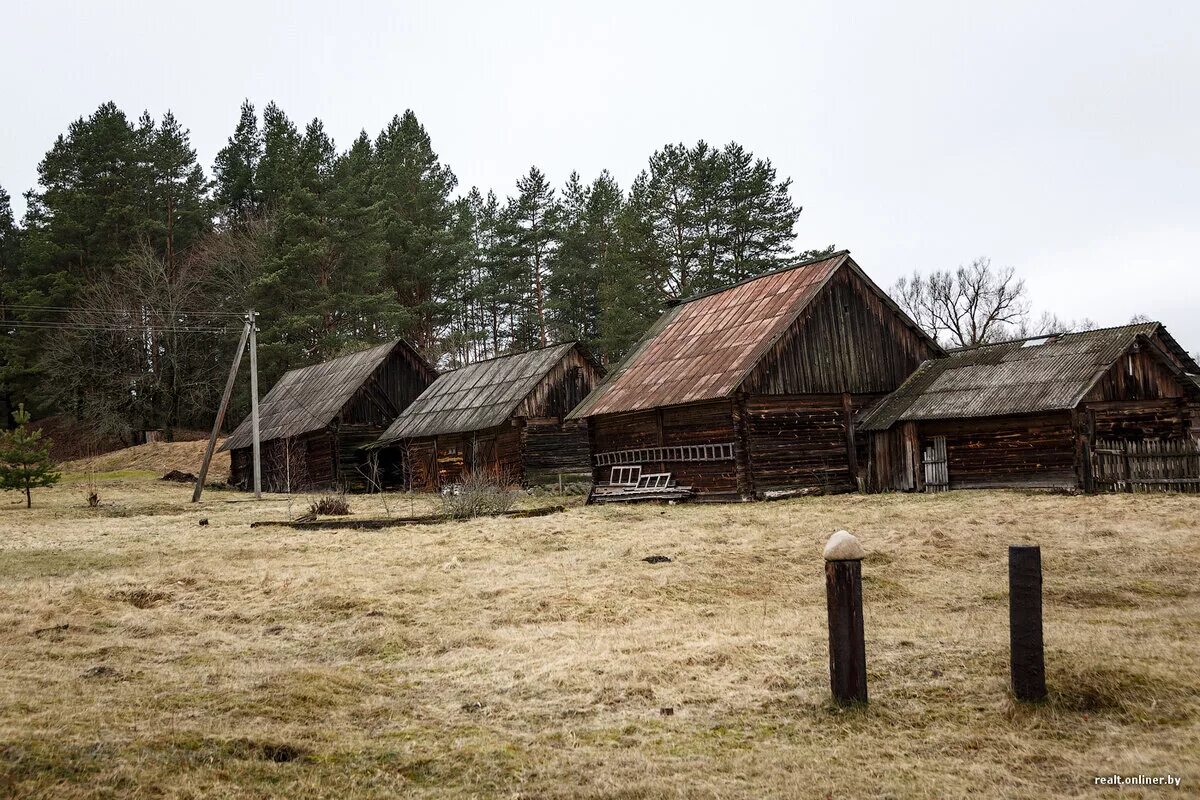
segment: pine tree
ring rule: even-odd
[[[800,213],[790,198],[790,180],[779,181],[769,160],[757,158],[734,142],[717,151],[702,140],[690,149],[682,144],[668,144],[651,156],[648,168],[636,181],[631,191],[631,201],[640,211],[660,257],[651,260],[657,291],[666,298],[678,298],[748,278],[777,267],[789,258],[794,226]]]
[[[505,218],[511,257],[522,265],[526,278],[525,307],[519,317],[514,335],[518,348],[525,349],[546,346],[549,342],[546,294],[549,265],[558,242],[560,206],[553,190],[542,171],[532,166],[529,172],[517,181],[518,195],[507,203]]]
[[[696,195],[696,183],[691,170],[687,148],[683,144],[668,145],[651,155],[647,172],[637,178],[631,191],[637,195],[635,207],[641,210],[664,259],[655,259],[651,264],[655,270],[658,291],[668,298],[678,298],[692,293],[704,242],[700,234],[701,226]]]
[[[722,151],[725,206],[722,210],[723,227],[719,235],[720,246],[726,259],[715,271],[722,283],[737,282],[780,266],[791,254],[791,244],[795,237],[794,226],[802,210],[793,204],[790,193],[791,180],[777,181],[775,169],[768,160],[756,158],[741,146],[731,142]]]
[[[255,171],[254,183],[261,209],[267,212],[273,212],[294,188],[300,147],[300,134],[287,115],[272,101],[265,108],[263,114],[262,152]]]
[[[263,154],[263,138],[259,130],[255,108],[247,98],[242,104],[238,123],[226,146],[219,151],[215,160],[213,170],[215,181],[215,200],[225,223],[243,222],[258,216],[261,211],[261,199],[258,184],[257,170]]]
[[[101,105],[93,115],[74,121],[65,136],[60,135],[38,167],[41,190],[31,194],[30,221],[41,239],[36,253],[44,260],[38,269],[60,274],[58,282],[69,298],[89,280],[104,279],[138,242],[145,224],[145,177],[140,168],[143,158],[137,134],[124,113],[111,102]]]
[[[598,348],[605,362],[612,363],[620,360],[661,313],[664,295],[660,277],[669,271],[670,255],[657,234],[647,185],[648,176],[643,172],[635,180],[626,203],[617,215],[615,246],[606,262],[599,293],[601,310]]]
[[[145,145],[145,162],[149,171],[150,187],[150,240],[167,266],[169,274],[174,275],[178,269],[181,255],[211,228],[210,203],[208,196],[209,183],[196,159],[196,151],[191,147],[189,132],[180,125],[172,113],[168,111],[156,129],[152,124]]]
[[[17,428],[0,433],[0,489],[24,491],[27,508],[31,508],[31,489],[52,486],[58,482],[61,476],[50,457],[51,440],[42,438],[41,430],[31,430],[27,427],[31,416],[24,407],[22,403],[13,414]]]
[[[273,257],[256,293],[256,308],[262,308],[267,356],[273,372],[294,361],[327,358],[339,351],[339,311],[334,300],[337,265],[334,246],[334,226],[329,206],[335,149],[319,120],[314,119],[297,139],[290,136],[282,119],[278,119],[279,145],[289,146],[291,161],[278,165],[281,179],[271,190],[271,205],[275,219]],[[283,154],[272,150],[273,138],[269,129],[264,166]]]
[[[329,288],[329,301],[338,316],[337,327],[342,349],[377,343],[391,336],[398,327],[384,284],[383,265],[387,251],[379,202],[375,199],[374,182],[376,175],[373,144],[364,130],[346,152],[335,159],[331,176],[328,208],[332,218],[332,257],[337,264]]]
[[[18,314],[9,305],[19,304],[22,276],[19,269],[18,254],[18,243],[19,231],[15,222],[8,193],[0,186],[0,413],[3,423],[0,428],[8,428],[13,408],[14,396],[21,373],[21,349],[18,345],[23,330],[5,323],[18,321]]]
[[[554,255],[550,277],[550,307],[556,337],[560,340],[580,340],[594,350],[601,335],[602,307],[600,293],[616,254],[617,240],[617,219],[622,207],[623,199],[619,186],[608,172],[604,171],[592,184],[584,186],[577,173],[573,173],[564,189],[561,207],[560,244]]]
[[[386,247],[384,278],[393,297],[393,318],[401,324],[398,332],[411,338],[419,348],[429,351],[435,350],[438,329],[450,318],[451,310],[445,300],[457,271],[463,243],[457,238],[461,231],[455,227],[450,195],[458,182],[452,171],[440,163],[429,136],[412,111],[393,118],[377,139],[375,147],[377,170],[374,187],[383,221],[383,234]]]
[[[494,192],[488,192],[485,198],[474,188],[468,196],[472,226],[472,240],[469,255],[475,277],[469,302],[474,310],[473,314],[479,334],[476,338],[482,346],[476,358],[486,358],[502,354],[510,349],[512,332],[509,321],[513,319],[520,303],[522,276],[521,265],[510,256],[505,235],[506,225],[498,198]]]

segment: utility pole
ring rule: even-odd
[[[259,404],[256,338],[258,313],[251,309],[247,312],[247,322],[249,334],[250,361],[251,409],[253,445],[252,449],[253,459],[253,475],[255,498],[261,500],[261,456]]]
[[[194,490],[192,502],[196,502],[200,500],[210,463],[232,393],[240,363],[247,344],[248,338],[251,334],[251,325],[249,319],[247,319],[233,360],[218,411],[206,449],[200,472]]]

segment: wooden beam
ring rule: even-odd
[[[858,469],[852,400],[850,393],[842,393],[842,401],[846,434],[848,463],[851,479],[854,484],[858,486]]]
[[[204,484],[218,437],[232,393],[241,360],[245,350],[250,332],[251,322],[247,318],[228,376],[227,381],[206,449],[200,472],[193,493],[192,502],[198,502],[201,497]]]

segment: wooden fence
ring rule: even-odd
[[[1097,440],[1093,449],[1093,475],[1097,491],[1133,492],[1200,492],[1200,444],[1191,439],[1160,440],[1152,439],[1143,441]]]

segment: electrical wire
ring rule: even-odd
[[[0,320],[0,329],[81,331],[112,332],[136,334],[146,332],[175,332],[220,333],[236,329],[232,327],[219,327],[195,325],[149,325],[137,324],[121,325],[110,323],[77,323],[44,321]]]
[[[58,306],[45,306],[22,304],[0,303],[0,311],[9,310],[34,311],[56,313],[76,313],[85,312],[91,314],[125,315],[133,313],[143,313],[164,316],[194,316],[245,319],[245,312],[201,311],[169,311],[157,309],[140,308],[128,310],[116,310],[77,308]]]

